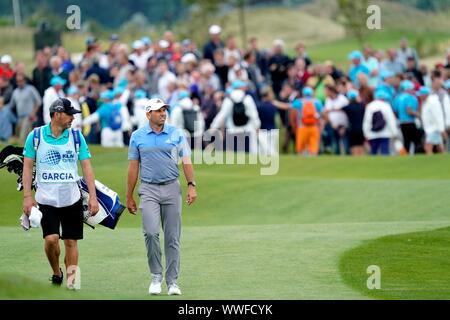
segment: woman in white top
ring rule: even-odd
[[[431,90],[426,87],[421,87],[417,94],[422,104],[421,116],[423,128],[426,136],[425,145],[425,150],[427,154],[433,154],[433,147],[436,146],[438,153],[444,153],[444,139],[448,138],[445,129],[444,115],[439,98],[437,94],[431,94]]]
[[[331,135],[331,139],[334,146],[335,154],[341,154],[341,145],[342,143],[346,155],[350,155],[350,150],[348,140],[348,135],[347,130],[349,125],[348,118],[344,111],[342,109],[350,103],[346,96],[338,92],[335,86],[327,85],[325,92],[327,97],[325,101],[325,117],[328,123],[328,131]]]

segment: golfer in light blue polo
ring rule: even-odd
[[[161,225],[164,233],[164,248],[166,260],[166,267],[165,278],[168,289],[168,295],[180,295],[181,291],[177,283],[180,265],[180,247],[182,194],[179,179],[178,159],[182,159],[183,169],[187,181],[188,189],[186,202],[190,206],[197,198],[193,167],[190,158],[191,153],[189,145],[183,131],[165,123],[168,105],[161,99],[155,98],[148,100],[146,107],[146,117],[150,123],[132,133],[128,154],[129,164],[127,183],[127,206],[130,213],[136,214],[137,207],[133,197],[133,193],[140,173],[140,186],[138,192],[140,199],[144,237],[147,250],[148,263],[151,274],[151,282],[149,288],[149,294],[159,295],[162,291],[163,271],[159,236]]]

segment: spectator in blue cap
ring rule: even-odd
[[[375,100],[367,105],[366,108],[363,121],[363,130],[365,138],[369,141],[372,155],[377,155],[380,151],[382,155],[390,155],[390,140],[398,137],[399,133],[397,127],[395,116],[389,102],[391,98],[384,90],[376,90],[374,96],[375,96]]]
[[[147,123],[148,125],[148,120],[146,117],[146,106],[148,105],[147,92],[139,89],[134,92],[133,101],[133,115],[131,118],[132,124],[138,128],[144,127]]]
[[[394,79],[395,75],[392,71],[386,70],[384,70],[380,72],[380,79],[381,83],[376,87],[375,91],[379,91],[382,90],[386,92],[386,94],[390,96],[390,97],[394,97],[396,93],[396,91],[394,87]]]
[[[124,143],[122,129],[124,117],[122,115],[122,104],[113,102],[114,96],[114,92],[111,90],[105,90],[100,95],[100,107],[93,113],[83,120],[83,126],[92,124],[100,121],[101,128],[101,145],[104,147],[123,147]]]
[[[365,108],[364,104],[360,102],[359,95],[359,91],[352,89],[347,92],[347,97],[350,103],[342,109],[347,116],[349,122],[348,133],[348,137],[350,149],[352,155],[359,156],[364,155],[364,145],[365,139],[363,131],[363,123]]]
[[[433,94],[429,88],[422,86],[417,93],[417,95],[422,103],[421,117],[424,131],[425,131],[425,150],[426,154],[433,154],[433,150],[435,147],[438,153],[445,153],[444,140],[448,138],[445,128],[444,115],[440,100],[438,94]]]
[[[400,88],[401,92],[395,98],[393,102],[393,109],[398,119],[403,137],[405,150],[409,153],[411,152],[411,145],[414,144],[414,153],[418,153],[422,152],[422,135],[418,127],[420,123],[419,101],[415,95],[413,82],[404,79],[400,84]]]
[[[254,99],[249,95],[245,91],[246,86],[245,82],[239,81],[235,81],[232,86],[233,89],[229,95],[223,101],[220,111],[211,123],[211,129],[220,129],[225,126],[226,130],[225,146],[228,151],[242,151],[249,152],[256,154],[258,150],[257,131],[260,127],[260,121]],[[249,142],[242,145],[233,143],[236,136],[239,141],[247,141]]]
[[[363,54],[359,51],[353,51],[349,56],[349,60],[353,61],[352,62],[349,73],[349,77],[353,83],[357,86],[358,86],[358,82],[357,75],[361,72],[368,76],[370,73],[369,69],[367,67],[364,63],[364,58]]]

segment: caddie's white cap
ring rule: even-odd
[[[169,105],[165,103],[162,99],[158,98],[151,98],[153,99],[149,99],[146,103],[146,105],[145,109],[147,113],[151,111],[155,111],[160,109],[163,107],[169,108]]]
[[[209,30],[209,34],[215,35],[216,34],[220,34],[222,30],[220,26],[216,25],[211,25],[213,26],[210,26]]]
[[[10,55],[5,54],[5,55],[2,56],[0,62],[0,63],[5,64],[10,64],[12,63],[12,59]]]

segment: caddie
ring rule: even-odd
[[[95,215],[99,209],[95,188],[95,180],[90,161],[91,155],[83,135],[77,130],[71,128],[75,113],[81,113],[72,106],[69,100],[64,98],[59,98],[52,103],[50,107],[51,123],[37,129],[28,134],[24,148],[23,187],[24,192],[23,209],[24,213],[29,215],[33,206],[38,205],[42,215],[41,225],[45,242],[45,252],[53,272],[50,281],[56,285],[61,285],[63,281],[63,273],[59,263],[60,248],[59,243],[60,238],[64,240],[65,250],[65,256],[64,260],[67,272],[72,273],[67,278],[67,286],[70,290],[75,288],[73,281],[75,277],[74,273],[78,264],[78,253],[77,240],[83,239],[83,208],[80,191],[77,182],[79,180],[77,162],[80,161],[83,172],[89,191],[89,201],[88,205],[90,214]],[[34,200],[32,194],[33,165],[35,161],[36,167],[36,175],[37,189]]]

